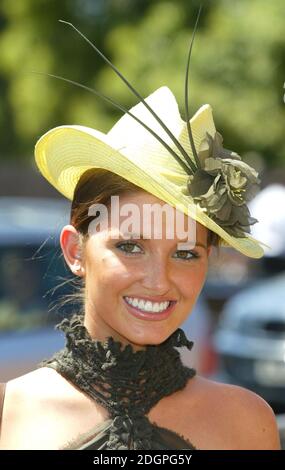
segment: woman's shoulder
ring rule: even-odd
[[[6,385],[6,390],[4,406],[6,414],[8,410],[19,416],[26,414],[28,409],[34,412],[42,408],[47,409],[47,407],[60,409],[64,407],[68,409],[73,406],[86,404],[89,406],[92,401],[87,395],[82,392],[54,369],[50,367],[42,367],[9,381]]]
[[[6,385],[5,403],[4,404],[6,412],[11,401],[13,404],[13,408],[17,411],[17,415],[21,410],[25,410],[28,403],[34,406],[50,401],[54,398],[58,400],[62,394],[66,395],[70,388],[67,381],[57,373],[54,369],[46,367],[42,367],[10,380]]]
[[[25,427],[29,432],[29,423],[33,421],[37,415],[41,410],[40,403],[43,403],[51,388],[46,383],[51,380],[53,374],[48,372],[43,374],[41,369],[38,369],[13,379],[6,383],[6,387],[2,413],[1,426],[1,430],[0,449],[9,448],[11,443],[17,440],[17,434],[23,433]]]
[[[226,437],[230,446],[232,445],[234,449],[280,449],[280,443],[278,430],[275,415],[269,404],[261,397],[252,391],[237,385],[227,384],[208,379],[197,375],[187,387],[187,391],[191,397],[191,412],[196,411],[197,420],[202,420],[217,429],[222,438]]]
[[[40,368],[13,379],[6,383],[6,387],[2,413],[1,432],[1,442],[4,436],[8,434],[13,430],[21,429],[24,423],[29,427],[29,423],[34,421],[38,416],[43,414],[43,411],[47,411],[48,407],[52,407],[56,400],[60,398],[64,383],[59,380],[55,371],[48,368]]]
[[[91,400],[72,385],[52,368],[43,367],[9,381],[6,386],[6,391],[3,410],[1,431],[0,448],[12,448],[29,449],[32,444],[34,448],[55,448],[73,438],[77,428],[84,431],[90,427],[94,421],[100,419],[99,410],[93,406]],[[42,429],[46,430],[43,437]],[[56,421],[57,427],[53,428]]]

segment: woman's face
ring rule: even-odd
[[[102,340],[111,335],[124,344],[131,343],[135,349],[140,349],[147,344],[159,344],[167,339],[183,322],[191,312],[204,283],[207,271],[209,250],[207,246],[207,229],[199,223],[191,224],[192,230],[196,228],[196,245],[188,250],[182,250],[177,245],[182,241],[175,232],[173,239],[166,236],[166,222],[163,218],[162,227],[162,236],[158,239],[154,238],[144,239],[137,236],[127,240],[122,237],[122,230],[109,219],[107,227],[91,234],[86,243],[84,251],[84,264],[82,270],[86,285],[85,324],[92,337]],[[143,204],[165,205],[165,202],[145,192],[138,192],[119,197],[119,206],[128,203],[136,204],[140,211],[140,221],[143,222]],[[65,257],[71,265],[72,242],[75,238],[68,235],[70,225],[62,229],[61,244]],[[188,217],[184,214],[184,222],[186,227]]]

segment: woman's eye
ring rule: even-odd
[[[199,258],[199,254],[193,251],[187,250],[177,250],[176,253],[183,256],[178,256],[179,259],[188,260],[194,259],[195,258]]]
[[[120,249],[122,251],[127,254],[131,254],[142,253],[143,251],[139,245],[137,243],[128,241],[126,242],[122,242],[116,245],[116,248]],[[193,259],[199,258],[199,254],[194,251],[188,250],[177,250],[175,254],[175,255],[179,254],[178,255],[173,257],[184,260],[189,261]]]
[[[141,250],[138,244],[131,242],[123,242],[125,243],[120,243],[116,245],[116,247],[125,252],[130,254],[137,253],[141,252]],[[136,248],[136,250],[133,249]]]

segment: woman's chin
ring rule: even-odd
[[[174,328],[168,323],[155,322],[155,326],[152,322],[143,322],[143,324],[139,321],[132,321],[128,320],[130,321],[124,323],[120,329],[121,335],[126,339],[126,343],[131,343],[134,347],[134,349],[142,349],[148,345],[158,345],[164,342],[173,332],[177,328]]]

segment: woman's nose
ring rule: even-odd
[[[163,259],[155,257],[150,262],[146,263],[143,282],[143,286],[150,291],[152,291],[152,295],[160,295],[164,294],[169,291],[171,286],[170,275],[170,268],[167,262]]]

